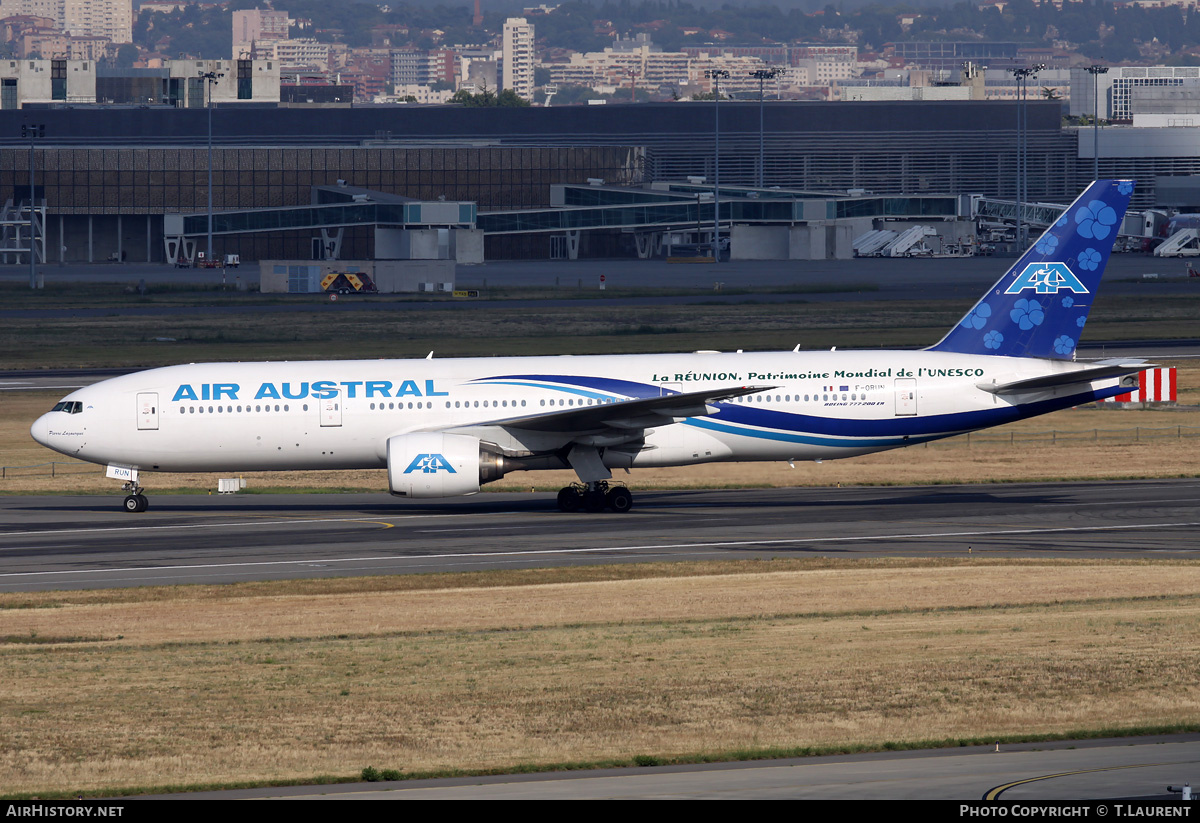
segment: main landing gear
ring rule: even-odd
[[[124,484],[123,490],[131,493],[124,498],[123,505],[124,510],[131,513],[135,513],[144,512],[148,506],[148,498],[142,493],[143,489],[134,482],[131,481]]]
[[[560,511],[573,512],[581,510],[595,513],[600,512],[607,508],[616,513],[626,513],[632,508],[633,502],[632,494],[625,486],[615,485],[611,487],[607,481],[597,481],[590,483],[576,483],[565,487],[558,492],[557,501]]]

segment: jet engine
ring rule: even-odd
[[[412,498],[434,498],[475,494],[482,484],[498,479],[515,467],[501,454],[488,450],[477,437],[439,432],[419,432],[390,437],[387,442],[387,457],[389,488],[390,494]]]

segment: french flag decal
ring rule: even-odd
[[[1137,403],[1152,402],[1173,403],[1177,401],[1176,368],[1156,368],[1141,371],[1138,376],[1139,389],[1111,397],[1100,402],[1119,403]]]

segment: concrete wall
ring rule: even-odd
[[[451,256],[457,263],[466,264],[481,264],[485,261],[484,250],[484,231],[477,229],[459,229],[451,231]]]
[[[439,260],[448,259],[463,263],[480,263],[484,262],[483,231],[473,229],[451,229],[447,230],[429,229],[410,230],[375,228],[375,257],[379,260]],[[444,246],[439,231],[448,231],[447,242]]]
[[[789,228],[789,248],[788,259],[813,260],[826,259],[825,238],[824,224],[819,223],[795,226]]]
[[[732,230],[730,248],[731,260],[803,260],[850,259],[853,255],[853,238],[869,229],[870,220],[844,220],[832,221],[816,220],[803,225],[787,226],[749,226],[735,225]]]
[[[380,260],[417,259],[437,260],[444,256],[439,248],[438,230],[434,229],[420,230],[411,230],[375,228],[375,257]]]
[[[375,280],[380,292],[389,293],[432,291],[452,291],[455,277],[455,263],[451,260],[390,260],[375,262]]]
[[[778,260],[789,259],[788,226],[752,226],[735,224],[732,228],[730,243],[730,259],[735,260]]]

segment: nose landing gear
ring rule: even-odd
[[[124,498],[123,505],[124,510],[131,513],[137,513],[144,512],[148,506],[148,498],[142,493],[143,489],[133,481],[124,483],[123,490],[131,493]]]

